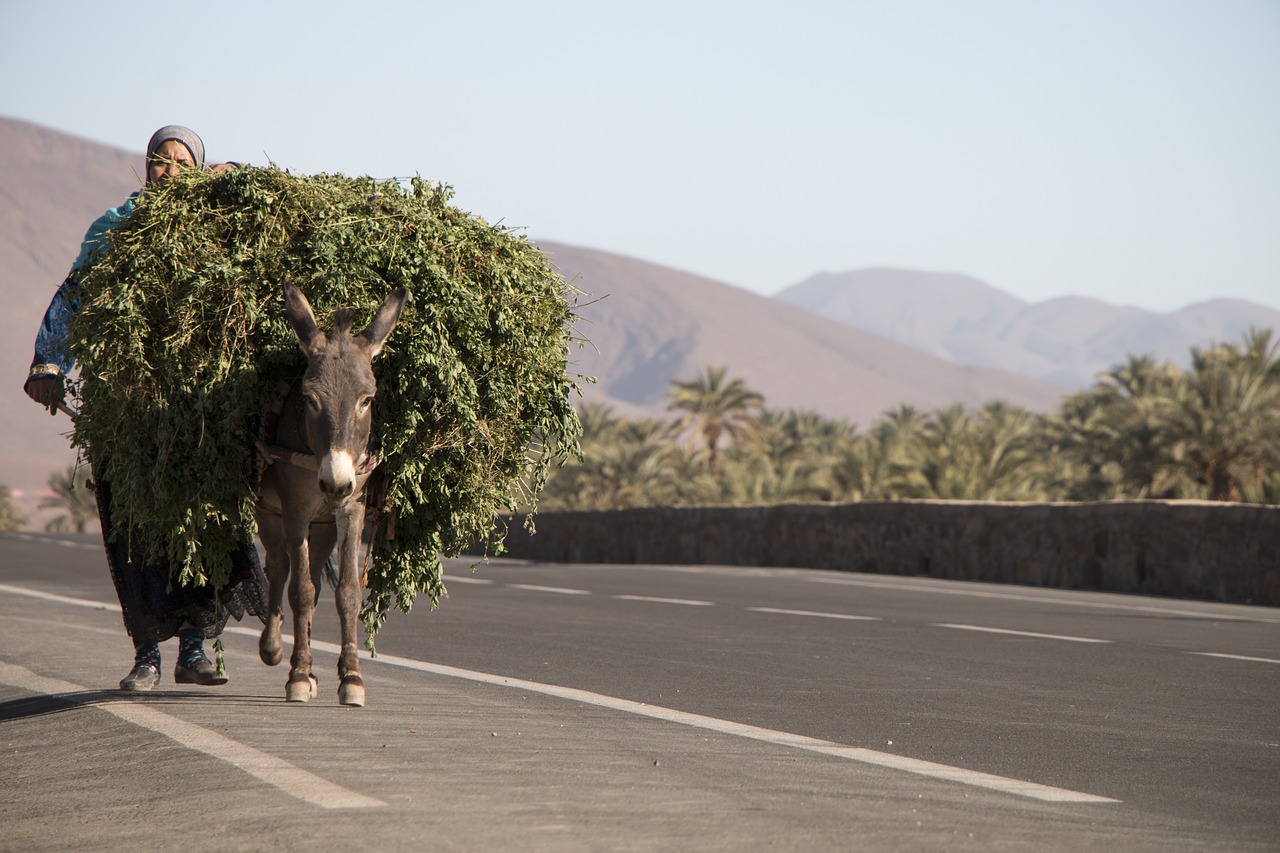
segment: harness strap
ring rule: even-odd
[[[264,413],[260,433],[255,443],[261,468],[280,462],[313,471],[319,471],[319,461],[315,454],[287,449],[268,442],[276,439],[281,416],[292,392],[293,383],[282,380],[277,383],[277,396],[269,410]],[[367,489],[361,497],[367,508],[376,515],[385,515],[387,519],[387,540],[392,541],[395,537],[396,513],[394,507],[387,506],[386,500],[389,483],[383,480],[377,494],[370,494]],[[381,462],[377,455],[366,450],[355,465],[357,475],[362,476],[372,473]],[[265,505],[259,496],[259,506],[275,515],[281,515],[282,507]],[[367,576],[368,567],[367,560],[365,571]],[[368,559],[373,555],[371,550]]]
[[[295,451],[277,446],[267,444],[259,439],[257,443],[257,448],[265,463],[283,462],[299,467],[314,471],[319,471],[319,458],[313,454],[300,451]],[[376,454],[365,451],[357,462],[355,469],[357,475],[364,475],[372,472],[381,461]]]

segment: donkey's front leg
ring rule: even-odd
[[[361,601],[361,590],[359,566],[359,550],[364,518],[364,506],[355,500],[336,511],[340,581],[335,597],[341,626],[341,650],[338,663],[339,689],[339,700],[342,705],[365,706],[365,688],[362,680],[358,656],[358,617]]]
[[[285,547],[281,520],[278,515],[265,510],[259,510],[257,514],[258,530],[266,552],[266,574],[269,582],[268,609],[259,643],[261,660],[266,664],[272,666],[278,665],[282,658],[282,642],[281,638],[284,592],[289,577],[289,558]]]
[[[294,627],[294,646],[289,677],[286,686],[286,700],[292,702],[305,702],[317,695],[317,684],[311,672],[310,628],[316,600],[316,591],[309,565],[309,552],[307,538],[308,529],[304,524],[299,531],[286,523],[286,538],[291,570],[290,576],[289,595]]]

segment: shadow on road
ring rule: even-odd
[[[120,690],[85,690],[58,694],[31,696],[0,703],[0,722],[43,717],[81,708],[121,702],[134,702],[159,709],[168,706],[186,705],[194,701],[216,701],[221,704],[243,707],[275,707],[285,704],[282,700],[244,694],[182,692],[176,691],[153,691],[144,694],[126,693]]]

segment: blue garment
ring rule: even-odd
[[[89,227],[82,242],[82,246],[69,274],[59,287],[46,311],[35,341],[35,351],[32,365],[54,365],[64,376],[74,367],[74,356],[70,353],[67,340],[71,321],[79,307],[79,298],[74,292],[78,277],[88,270],[110,246],[108,232],[125,221],[135,208],[140,193],[135,192],[120,206],[107,211]],[[50,371],[30,375],[30,378],[52,377],[60,374]]]

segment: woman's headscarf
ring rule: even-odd
[[[203,169],[205,154],[204,145],[200,137],[192,130],[183,126],[169,125],[161,128],[155,132],[148,143],[146,155],[147,163],[151,161],[156,151],[164,142],[172,140],[182,143],[189,151],[197,169]]]

